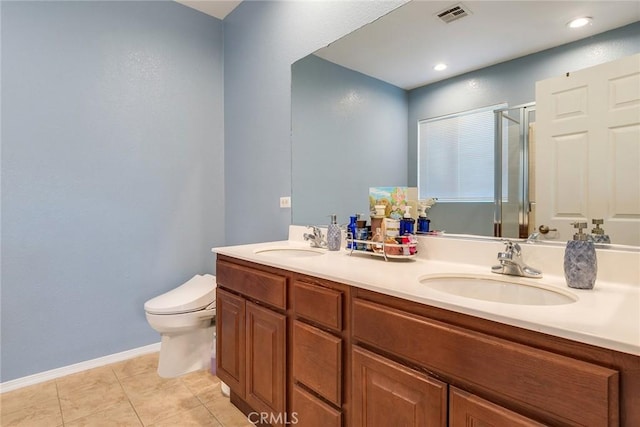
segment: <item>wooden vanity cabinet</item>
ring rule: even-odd
[[[219,255],[217,265],[217,374],[232,390],[231,401],[244,412],[268,412],[280,417],[282,424],[298,424],[306,427],[419,426],[615,426],[634,427],[640,425],[640,357],[561,338],[309,276],[268,267]]]
[[[286,277],[219,260],[217,264],[217,356],[217,376],[231,388],[231,400],[236,406],[254,411],[274,414],[274,419],[285,420],[286,408],[286,317],[285,313],[286,293]]]

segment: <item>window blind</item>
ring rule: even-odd
[[[494,109],[502,107],[500,105],[444,117],[419,121],[419,180],[420,198],[435,197],[442,202],[450,201],[467,202],[490,202],[494,200],[494,149],[495,127]]]

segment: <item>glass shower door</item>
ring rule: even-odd
[[[523,105],[495,111],[496,119],[495,166],[495,190],[494,233],[495,237],[518,238],[526,238],[529,234],[529,216],[532,205],[530,199],[529,152],[531,129],[531,125],[535,119],[535,102]]]

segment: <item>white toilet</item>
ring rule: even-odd
[[[185,283],[174,289],[147,301],[144,305],[146,317],[152,328],[161,334],[161,346],[158,370],[159,376],[167,378],[179,376],[197,370],[209,368],[210,364],[210,357],[215,331],[215,323],[216,279],[214,275],[206,274],[195,276]]]

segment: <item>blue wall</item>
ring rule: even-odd
[[[211,247],[224,244],[223,42],[221,21],[173,2],[2,2],[2,231],[1,382],[160,341],[144,317],[143,302],[200,273],[213,271]]]
[[[339,2],[244,1],[224,20],[225,72],[225,171],[227,244],[233,244],[286,239],[291,217],[289,209],[279,209],[279,196],[291,195],[291,66],[294,62],[401,5],[405,1]]]
[[[368,216],[369,208],[369,188],[375,186],[406,186],[408,137],[407,132],[408,103],[406,90],[337,65],[313,55],[309,55],[292,65],[292,195],[293,223],[298,225],[328,224],[330,212],[337,214],[339,223],[347,223],[351,214],[362,213]]]

